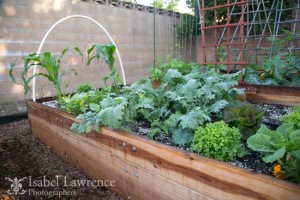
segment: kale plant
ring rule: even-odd
[[[142,79],[128,87],[124,87],[121,94],[114,93],[110,93],[99,103],[99,111],[93,115],[90,112],[87,117],[80,115],[79,117],[83,122],[82,126],[92,124],[104,125],[117,129],[124,129],[127,123],[131,121],[141,120],[148,121],[151,125],[152,129],[149,134],[149,138],[159,133],[169,134],[173,139],[173,143],[177,145],[184,145],[190,143],[197,128],[205,122],[211,120],[210,115],[222,111],[224,107],[234,100],[236,93],[243,93],[243,91],[232,87],[238,83],[240,73],[232,74],[226,74],[222,75],[214,72],[209,72],[204,74],[199,73],[202,69],[194,66],[190,73],[184,75],[175,69],[169,69],[162,80],[162,84],[158,89],[154,90],[149,79]],[[91,130],[83,128],[78,125],[74,125],[73,130],[79,132]],[[96,117],[93,122],[87,122],[94,119],[90,116]]]
[[[73,123],[71,129],[74,133],[87,133],[94,129],[99,132],[101,126],[107,126],[116,130],[124,128],[125,124],[130,121],[129,116],[129,112],[127,99],[120,97],[114,95],[116,94],[109,94],[101,101],[99,106],[94,105],[94,109],[86,113],[78,115],[76,119],[82,121],[79,123]]]
[[[213,72],[201,73],[203,69],[195,67],[191,72],[185,75],[181,74],[178,70],[174,69],[168,70],[165,76],[162,80],[162,86],[155,92],[160,95],[155,95],[160,98],[154,100],[156,109],[153,111],[155,114],[155,119],[159,119],[152,127],[155,131],[150,134],[152,136],[158,132],[162,132],[166,134],[171,134],[174,144],[178,145],[182,145],[190,143],[197,127],[201,125],[205,122],[211,120],[210,115],[213,113],[218,113],[235,98],[235,93],[243,93],[243,91],[232,87],[237,84],[240,76],[239,73],[233,74],[220,74]]]
[[[246,151],[241,144],[241,135],[238,129],[234,128],[230,128],[224,121],[219,121],[214,123],[209,123],[204,127],[199,127],[196,131],[192,143],[192,150],[195,152],[208,157],[214,158],[218,160],[225,161],[229,161],[237,157],[241,157],[245,155]]]
[[[258,107],[248,102],[242,102],[234,106],[229,106],[225,108],[224,113],[224,121],[232,127],[235,127],[239,129],[242,135],[242,139],[246,140],[252,135],[256,133],[262,122],[264,114],[264,111]]]

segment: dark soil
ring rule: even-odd
[[[23,120],[0,125],[0,200],[21,199],[49,199],[100,200],[115,200],[122,199],[121,197],[109,190],[103,187],[81,186],[70,186],[66,187],[64,184],[64,177],[67,181],[78,180],[89,180],[86,176],[82,174],[75,168],[61,159],[56,155],[43,143],[32,135],[28,119]],[[4,178],[14,179],[14,177],[21,178],[26,177],[28,178],[21,182],[23,189],[27,190],[26,194],[20,195],[11,195],[7,194],[7,190],[11,187],[11,182]],[[47,186],[44,184],[38,187],[29,187],[29,176],[33,180],[57,180],[55,176],[59,176],[58,183],[54,186]],[[43,191],[44,195],[28,195],[28,189],[32,188],[36,191]],[[49,196],[49,193],[45,193],[45,191],[65,191],[65,195],[59,196],[58,193],[53,193],[53,196]],[[68,196],[66,191],[70,194]]]
[[[256,172],[261,173],[268,175],[272,175],[274,165],[270,164],[264,163],[261,158],[263,157],[261,153],[253,150],[247,147],[246,141],[242,141],[242,144],[247,151],[249,153],[242,158],[238,158],[229,162],[231,164],[243,168]],[[262,108],[265,112],[263,120],[263,123],[267,125],[271,130],[275,130],[279,126],[281,125],[280,118],[281,116],[289,114],[292,110],[292,107],[288,106],[271,104],[263,104],[255,104],[259,107]],[[134,132],[140,134],[138,135],[147,136],[147,134],[150,130],[150,125],[146,123],[142,122],[135,123],[129,124],[129,128]],[[161,133],[155,135],[153,139],[156,141],[169,145],[175,146],[172,141],[172,138]],[[183,146],[176,146],[179,148],[187,151],[191,151],[189,145]],[[213,117],[217,122],[217,117]]]

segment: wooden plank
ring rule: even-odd
[[[263,85],[259,85],[249,84],[243,83],[245,84],[241,84],[236,88],[243,88],[245,89],[246,99],[249,101],[257,103],[262,103],[288,105],[292,106],[295,105],[300,105],[300,87],[286,86],[279,86]]]
[[[93,139],[79,135],[74,134],[68,130],[64,130],[59,127],[49,123],[47,121],[32,115],[30,117],[33,134],[46,143],[54,152],[73,165],[77,167],[77,169],[85,174],[92,179],[103,180],[116,180],[116,186],[109,188],[112,190],[120,194],[125,198],[129,196],[133,199],[143,199],[147,200],[160,199],[212,199],[200,193],[189,189],[177,183],[158,175],[124,159],[124,157],[115,156],[112,152],[106,151],[110,148],[102,148],[102,146]]]
[[[102,128],[102,134],[95,133],[84,135],[76,135],[70,132],[69,128],[75,119],[72,115],[47,107],[37,103],[29,102],[28,107],[29,116],[32,123],[33,132],[56,151],[60,156],[63,151],[68,156],[68,160],[91,178],[96,178],[113,179],[109,177],[115,177],[121,186],[114,190],[126,197],[127,194],[136,195],[137,199],[196,199],[200,198],[227,199],[300,199],[300,187],[271,177],[252,172],[221,162],[191,153],[186,152],[142,137],[125,132],[119,132],[113,131],[107,128]],[[118,171],[114,171],[114,166],[119,166],[118,170],[130,165],[130,171],[142,178],[133,181],[131,176],[126,176]],[[138,185],[134,185],[137,180],[143,180]],[[99,158],[103,159],[107,162],[98,162]],[[68,141],[62,144],[61,141]]]
[[[243,83],[245,84],[241,84],[236,88],[244,88],[246,89],[246,93],[259,94],[266,94],[275,95],[279,95],[286,96],[284,95],[291,96],[296,96],[300,97],[300,87],[290,86],[281,86],[267,85],[263,85],[247,84]]]
[[[246,93],[246,99],[251,102],[262,103],[274,104],[289,105],[289,106],[300,105],[300,97],[298,96],[277,95],[261,94],[256,94]]]

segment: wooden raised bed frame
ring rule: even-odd
[[[256,173],[192,153],[187,152],[174,147],[168,146],[131,133],[115,131],[108,128],[102,128],[101,133],[92,132],[91,134],[80,135],[72,133],[69,129],[71,125],[75,120],[74,116],[56,109],[45,106],[40,103],[31,102],[27,102],[28,114],[30,121],[33,134],[49,146],[54,152],[90,178],[95,180],[116,180],[116,187],[109,188],[125,198],[137,200],[190,199],[279,199],[300,200],[300,187],[282,180]]]
[[[263,85],[251,84],[243,83],[236,87],[239,88],[243,88],[245,89],[246,99],[253,102],[262,103],[278,104],[294,106],[292,105],[300,105],[300,87],[290,86],[281,86]]]

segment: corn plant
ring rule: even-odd
[[[59,72],[61,67],[61,60],[64,55],[70,50],[74,50],[80,54],[83,60],[83,55],[80,51],[79,48],[75,47],[76,48],[67,48],[63,50],[61,56],[57,57],[53,55],[48,51],[45,51],[45,52],[41,54],[34,53],[27,55],[29,56],[24,56],[15,60],[13,63],[11,63],[9,74],[13,82],[16,83],[16,80],[14,74],[13,76],[13,71],[16,64],[19,60],[24,60],[24,68],[21,76],[24,84],[24,93],[25,99],[28,92],[30,89],[29,85],[32,79],[37,76],[42,76],[48,79],[52,84],[51,84],[55,89],[57,93],[57,99],[60,105],[64,104],[63,103],[61,86],[61,82],[62,78],[67,72],[72,71],[77,75],[75,69],[67,69],[65,70],[61,73]],[[37,73],[33,75],[29,76],[27,74],[29,70],[29,69],[34,66],[38,66],[46,70],[46,73]]]
[[[105,62],[109,67],[111,74],[103,78],[105,85],[107,80],[110,79],[112,80],[112,91],[117,92],[119,84],[123,84],[123,82],[118,71],[114,65],[114,61],[115,61],[114,57],[114,53],[116,50],[116,46],[110,43],[109,44],[99,45],[93,45],[87,50],[88,58],[87,65],[90,65],[91,61],[96,58],[98,62],[99,66],[100,66],[101,53]],[[95,48],[95,52],[94,50]]]

